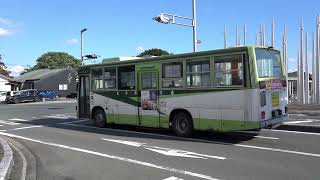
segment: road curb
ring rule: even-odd
[[[4,153],[3,157],[0,163],[0,180],[4,180],[8,179],[13,163],[13,153],[9,145],[6,140],[0,137],[0,142],[3,149]]]
[[[276,129],[281,130],[297,131],[305,132],[320,133],[320,126],[303,125],[284,125],[286,124],[282,125],[276,128]]]

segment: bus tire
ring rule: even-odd
[[[172,121],[172,128],[174,132],[177,136],[184,137],[190,137],[192,135],[193,131],[193,123],[192,118],[188,115],[182,112],[175,114]]]
[[[93,118],[96,126],[101,128],[106,126],[106,117],[105,112],[101,109],[97,109],[94,111]]]

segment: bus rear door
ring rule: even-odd
[[[160,118],[158,110],[159,94],[159,74],[157,70],[149,70],[145,71],[140,71],[138,72],[139,84],[140,98],[139,115],[139,125],[143,126],[152,127],[159,127],[159,118]]]

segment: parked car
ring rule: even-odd
[[[5,102],[6,98],[6,96],[7,92],[0,92],[0,103],[1,103]]]
[[[6,102],[9,103],[13,103],[15,104],[23,102],[36,101],[36,102],[41,101],[42,101],[42,97],[41,97],[36,89],[31,89],[29,90],[23,90],[19,92],[12,96],[7,96]]]
[[[55,91],[49,90],[39,90],[38,92],[40,97],[45,98],[47,98],[54,99],[58,97],[58,95]]]

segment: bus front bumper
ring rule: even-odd
[[[279,126],[284,122],[288,120],[288,115],[286,115],[276,118],[267,120],[261,121],[261,128],[275,128]]]

